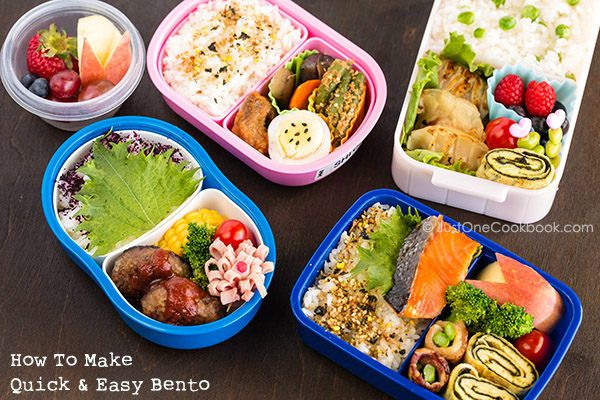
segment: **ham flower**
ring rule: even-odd
[[[256,248],[250,240],[243,241],[236,250],[230,245],[225,245],[218,237],[209,248],[212,258],[205,263],[205,271],[209,281],[208,290],[211,295],[220,297],[221,303],[225,305],[233,303],[239,300],[248,301],[253,297],[255,287],[263,299],[267,293],[264,283],[266,274],[274,270],[273,262],[265,261],[269,251],[268,247],[262,244]]]

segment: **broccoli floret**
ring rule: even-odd
[[[472,325],[483,319],[494,301],[481,290],[468,283],[460,282],[459,284],[449,287],[446,292],[446,299],[451,309],[451,314],[450,319],[454,321],[463,321],[467,325]]]
[[[211,257],[209,248],[213,241],[215,229],[205,224],[201,225],[191,222],[188,226],[187,244],[183,248],[183,257],[190,265],[192,269],[192,275],[191,280],[195,282],[201,288],[206,289],[209,283],[204,268],[205,264]]]
[[[534,327],[533,322],[533,317],[525,311],[525,309],[510,303],[506,303],[499,306],[494,301],[494,306],[488,312],[485,318],[479,321],[474,328],[478,331],[489,333],[493,333],[499,336],[511,339],[516,339],[532,331]]]
[[[500,305],[493,299],[488,296],[481,290],[466,282],[462,282],[457,285],[449,287],[446,292],[446,298],[451,310],[450,320],[457,321],[462,320],[472,331],[490,333],[503,337],[511,339],[515,339],[533,331],[533,317],[526,312],[524,308],[508,303]]]

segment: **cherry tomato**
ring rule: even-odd
[[[506,148],[511,149],[516,148],[518,139],[510,134],[509,129],[516,122],[509,118],[502,117],[491,121],[487,125],[485,130],[486,134],[486,143],[490,150],[498,148]]]
[[[533,331],[517,339],[514,344],[518,351],[524,356],[534,363],[537,368],[540,369],[544,367],[549,359],[553,342],[549,336],[537,330],[533,330]]]
[[[215,238],[219,238],[225,245],[231,245],[235,250],[244,240],[251,240],[254,245],[256,243],[252,234],[243,223],[237,220],[227,220],[222,223],[218,227],[215,234]]]

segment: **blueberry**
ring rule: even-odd
[[[520,106],[509,106],[508,108],[512,110],[522,117],[526,117],[527,115],[527,114],[524,108]]]
[[[38,78],[30,85],[29,89],[32,93],[40,97],[46,98],[48,96],[49,92],[49,85],[47,80],[43,78]]]
[[[21,79],[20,80],[23,85],[27,88],[29,88],[34,81],[39,77],[35,74],[28,73],[28,74],[23,75]]]
[[[553,109],[553,113],[560,109],[564,110],[565,111],[565,115],[567,115],[567,111],[565,106],[560,102],[556,101]],[[568,132],[570,125],[567,117],[565,120],[562,125],[561,127],[563,131],[563,135],[564,135]]]
[[[536,132],[540,134],[540,144],[544,145],[549,139],[548,132],[549,128],[546,123],[545,118],[537,117],[531,117],[532,127],[532,129]]]

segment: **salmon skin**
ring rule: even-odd
[[[447,288],[464,280],[471,262],[480,253],[481,245],[443,221],[442,216],[426,218],[406,239],[399,253],[394,279],[394,285],[385,297],[395,310],[408,318],[424,318],[429,319],[437,317],[442,311],[446,304],[445,295]]]

